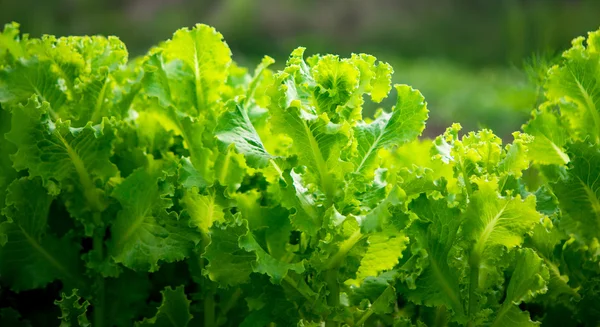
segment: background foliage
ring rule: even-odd
[[[237,62],[249,67],[267,52],[276,60],[275,68],[280,68],[290,51],[299,45],[306,46],[311,53],[335,53],[348,56],[352,51],[370,53],[395,66],[394,82],[409,84],[422,91],[430,105],[431,115],[425,135],[436,136],[453,122],[460,122],[467,131],[482,127],[489,127],[506,140],[510,140],[510,133],[519,127],[535,104],[536,90],[523,69],[524,63],[543,62],[547,60],[531,60],[532,54],[542,54],[549,59],[569,45],[571,38],[597,28],[600,2],[592,0],[511,0],[502,1],[470,0],[461,1],[443,0],[412,1],[408,0],[106,0],[24,0],[18,1],[0,0],[0,25],[15,20],[34,37],[43,33],[57,35],[117,35],[127,44],[130,55],[141,55],[152,45],[171,36],[173,30],[200,22],[213,26],[225,36]]]

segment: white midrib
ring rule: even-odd
[[[102,211],[102,206],[95,187],[86,169],[83,161],[77,153],[63,137],[58,131],[54,133],[61,142],[66,150],[69,157],[70,158],[84,188],[84,195],[90,206],[96,211]]]
[[[199,228],[202,233],[208,233],[208,229],[212,226],[215,219],[215,211],[219,209],[215,202],[215,194],[210,192],[208,196],[202,196],[199,200],[193,201],[190,199],[186,199],[184,203],[190,215],[192,220],[197,228]],[[203,210],[203,206],[207,207]]]
[[[227,151],[226,155],[225,153],[225,158],[223,164],[221,168],[221,171],[219,175],[219,181],[224,184],[225,184],[226,179],[229,168],[230,163],[229,163],[231,155],[231,151]]]
[[[501,307],[496,318],[490,327],[492,327],[496,326],[499,321],[501,321],[501,319],[511,308],[514,304],[510,301],[506,301],[505,299],[505,301]]]
[[[311,151],[315,160],[320,177],[321,181],[322,187],[328,197],[332,196],[329,191],[329,187],[331,186],[329,182],[329,178],[327,173],[326,164],[324,160],[318,144],[312,133],[310,129],[304,120],[301,120],[310,145]]]
[[[201,109],[203,109],[203,105],[205,104],[204,94],[202,90],[202,88],[201,73],[199,67],[199,63],[197,43],[195,41],[194,44],[194,68],[193,66],[195,77],[196,96],[197,108],[199,114]]]
[[[183,138],[184,144],[187,145],[187,148],[190,154],[192,164],[196,170],[200,171],[198,166],[197,168],[194,164],[197,163],[197,159],[199,159],[199,155],[196,150],[196,148],[192,142],[191,143],[191,138],[187,131],[181,124],[178,120],[171,119],[171,117],[167,116],[169,120],[173,121],[173,123],[176,128],[175,133],[179,133]]]
[[[597,197],[594,191],[585,183],[580,179],[582,178],[577,177],[580,183],[586,194],[586,195],[594,213],[596,219],[596,223],[599,228],[600,226],[600,201]]]
[[[474,248],[475,252],[480,258],[485,248],[485,246],[498,222],[505,210],[508,205],[508,201],[501,210],[494,217],[490,222],[488,222],[481,234]]]
[[[384,133],[382,132],[377,138],[371,145],[368,150],[365,154],[359,165],[356,170],[356,172],[360,172],[363,168],[364,165],[367,161],[373,151],[377,146],[380,141],[381,138]]]
[[[57,260],[40,245],[34,238],[30,236],[28,232],[24,230],[20,225],[19,228],[27,241],[32,247],[35,250],[43,256],[49,263],[60,271],[64,276],[69,278],[73,278],[72,274]]]
[[[551,145],[553,149],[558,155],[562,160],[564,164],[567,164],[570,160],[570,159],[567,154],[566,154],[553,142],[548,138],[546,137]]]
[[[543,251],[536,251],[537,255],[541,258],[549,269],[551,275],[554,274],[556,278],[560,280],[567,285],[569,278],[566,276],[561,275],[559,267],[553,262],[546,257],[542,252]],[[572,295],[579,296],[579,295],[576,290],[574,290],[569,286],[569,290],[571,291]]]
[[[173,316],[171,314],[169,310],[165,310],[165,314],[172,326],[177,327],[178,327],[178,325],[175,320]]]
[[[214,220],[215,213],[214,215],[215,207],[215,200],[212,196],[208,199],[207,210],[207,226],[209,229],[212,225]]]
[[[596,139],[600,138],[600,117],[594,102],[589,94],[585,89],[573,72],[569,70],[575,81],[580,91],[586,102],[589,111],[593,119],[596,130]]]
[[[102,114],[102,109],[104,104],[104,100],[107,88],[107,86],[109,83],[109,79],[108,74],[104,81],[103,85],[97,99],[96,100],[94,111],[91,118],[91,121],[94,122],[99,118],[98,116]]]
[[[142,213],[136,217],[132,224],[126,230],[118,240],[116,243],[116,247],[117,249],[124,245],[124,244],[128,242],[131,237],[140,227],[144,222],[146,219],[147,215],[150,210],[151,205],[148,205]]]
[[[381,131],[373,143],[372,143],[367,151],[364,156],[356,170],[356,172],[360,172],[363,168],[364,164],[366,163],[368,159],[371,155],[374,150],[378,147],[379,143],[385,134],[388,127],[388,125],[392,117],[392,115],[389,116],[385,124],[382,128]]]
[[[462,313],[463,309],[462,305],[459,299],[452,288],[449,284],[446,278],[446,275],[443,274],[435,259],[434,260],[433,255],[430,261],[430,266],[432,269],[436,278],[440,283],[444,292],[448,295],[451,301],[455,307],[454,309],[461,313]]]
[[[42,94],[36,86],[31,81],[28,77],[29,76],[25,76],[25,77],[31,86],[34,90],[36,94],[37,95],[44,101],[49,102]],[[51,106],[49,106],[48,109],[50,116],[54,119],[58,119],[58,114],[53,110]]]

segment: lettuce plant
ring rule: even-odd
[[[84,36],[28,38],[12,23],[0,35],[0,221],[0,324],[4,326],[491,326],[577,325],[594,326],[600,319],[599,188],[600,164],[597,78],[599,73],[598,32],[590,34],[586,48],[578,38],[561,63],[547,72],[546,101],[508,145],[489,130],[463,133],[456,123],[434,140],[419,139],[429,114],[422,93],[406,85],[392,85],[392,66],[366,54],[304,56],[305,48],[294,49],[282,70],[269,69],[274,60],[266,56],[252,72],[236,64],[221,34],[205,24],[182,29],[141,57],[130,60],[125,45],[116,37]],[[365,100],[378,104],[390,96],[396,99],[392,108],[382,108],[372,117],[362,117]]]

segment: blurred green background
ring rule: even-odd
[[[518,129],[539,97],[539,89],[535,86],[541,72],[564,49],[570,46],[570,40],[600,27],[600,0],[286,0],[0,0],[0,23],[19,21],[23,32],[36,36],[43,34],[68,35],[98,34],[119,36],[127,45],[132,56],[142,54],[152,45],[171,36],[176,29],[202,22],[213,26],[223,33],[234,54],[234,58],[243,65],[254,66],[265,53],[272,56],[281,66],[293,48],[301,45],[308,48],[307,53],[334,53],[346,56],[353,52],[366,52],[392,64],[395,69],[394,82],[411,84],[425,95],[431,112],[426,134],[434,137],[453,122],[459,122],[468,130],[487,127],[506,139],[510,139],[511,132]],[[391,105],[393,97],[384,105]]]

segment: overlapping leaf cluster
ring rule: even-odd
[[[391,85],[392,67],[365,53],[345,58],[332,55],[304,56],[304,48],[294,50],[281,71],[270,70],[273,60],[266,56],[252,73],[236,64],[221,34],[205,24],[181,30],[140,58],[129,60],[125,46],[115,37],[73,37],[29,39],[12,23],[0,35],[0,208],[0,323],[12,326],[322,326],[533,326],[542,321],[552,324],[554,312],[571,312],[578,322],[593,324],[598,315],[598,211],[595,154],[600,125],[589,129],[595,110],[597,58],[593,41],[585,49],[579,41],[565,56],[565,62],[550,71],[547,102],[508,146],[488,130],[460,135],[460,125],[454,125],[434,141],[418,140],[429,114],[422,94],[406,85]],[[379,110],[373,118],[361,116],[364,101],[380,102],[394,92],[395,106]],[[545,178],[542,187],[525,182],[523,176],[532,161]],[[32,296],[40,310],[28,310]]]
[[[543,300],[555,313],[553,317],[563,317],[591,325],[600,321],[600,220],[599,202],[600,198],[600,122],[599,118],[600,90],[600,31],[589,32],[587,38],[579,37],[573,40],[571,48],[563,53],[560,62],[549,69],[544,82],[545,102],[533,112],[531,120],[522,128],[535,137],[531,157],[541,177],[539,209],[550,217],[551,222],[544,229],[540,228],[530,237],[530,243],[540,254],[550,271],[549,293]]]

